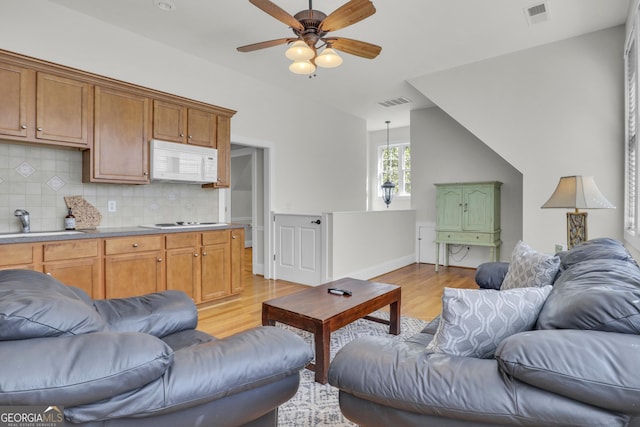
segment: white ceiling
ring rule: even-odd
[[[344,64],[334,69],[320,69],[315,78],[295,75],[288,71],[289,60],[284,57],[285,45],[248,53],[237,52],[236,47],[257,42],[292,36],[291,29],[244,0],[171,0],[176,9],[169,12],[156,8],[154,0],[49,0],[56,3],[224,66],[285,90],[304,94],[305,102],[316,102],[329,105],[367,120],[367,130],[384,129],[384,120],[391,120],[391,127],[409,125],[409,110],[433,105],[409,84],[408,80],[435,72],[625,23],[629,0],[546,0],[550,20],[534,25],[528,25],[524,9],[543,1],[531,0],[372,0],[378,12],[365,20],[331,34],[361,40],[382,46],[382,53],[372,61],[343,53]],[[291,15],[308,8],[308,0],[272,0]],[[315,0],[313,7],[328,14],[348,0]],[[401,96],[411,99],[411,103],[386,109],[377,102]]]

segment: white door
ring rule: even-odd
[[[320,216],[308,215],[274,214],[275,226],[275,251],[274,255],[275,265],[275,278],[308,285],[317,285],[321,283],[322,273],[322,225]]]

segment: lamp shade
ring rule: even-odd
[[[616,207],[605,198],[598,188],[592,176],[566,176],[561,177],[557,187],[547,202],[541,208],[564,208],[587,209],[608,209]]]
[[[343,60],[335,51],[335,50],[329,47],[326,47],[321,54],[316,57],[315,62],[318,66],[325,68],[333,68],[338,66],[342,64]]]
[[[306,61],[311,59],[315,54],[314,50],[309,47],[305,42],[301,40],[297,40],[286,50],[285,55],[288,59],[295,61]]]
[[[313,73],[316,69],[315,65],[306,59],[305,61],[296,61],[292,63],[289,67],[290,71],[296,74],[309,74]]]

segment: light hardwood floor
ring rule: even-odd
[[[225,337],[261,324],[261,310],[263,301],[307,289],[307,286],[280,280],[268,280],[261,276],[252,275],[250,263],[251,258],[250,249],[245,255],[246,263],[243,292],[234,299],[199,309],[199,329],[220,338]],[[398,285],[402,287],[401,315],[430,320],[441,312],[441,298],[444,287],[477,289],[474,279],[475,269],[452,267],[440,267],[439,272],[435,273],[433,264],[413,264],[369,280]]]

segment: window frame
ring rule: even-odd
[[[634,13],[632,28],[625,43],[624,58],[625,129],[624,148],[625,158],[624,169],[624,211],[623,232],[624,240],[637,250],[640,250],[640,240],[639,219],[640,209],[639,205],[640,199],[640,182],[638,138],[638,127],[640,123],[640,107],[638,98],[640,87],[640,51],[638,33],[639,14],[637,9]]]
[[[404,153],[403,149],[405,147],[409,149],[409,154],[411,157],[411,145],[409,141],[402,141],[400,142],[390,143],[388,148],[398,147],[399,158],[398,165],[398,189],[394,194],[393,198],[407,198],[411,197],[411,192],[406,191],[407,184],[405,178],[405,173],[408,172],[411,176],[411,167],[407,168],[406,165],[405,157],[399,153]],[[377,166],[378,164],[377,178],[378,186],[377,184],[378,197],[382,197],[382,189],[381,187],[384,182],[386,165],[384,161],[384,153],[387,148],[387,143],[378,145],[377,156]]]

